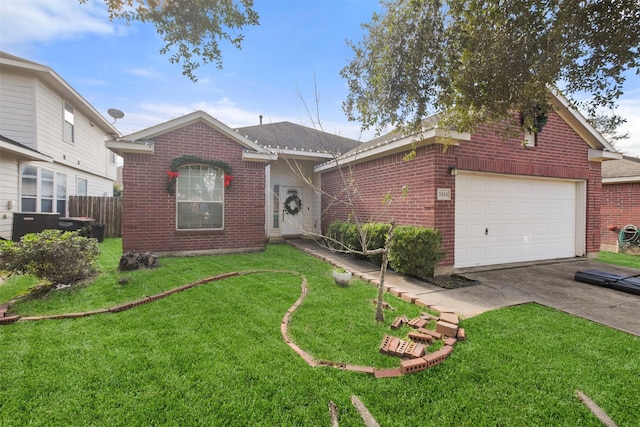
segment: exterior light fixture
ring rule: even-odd
[[[458,174],[458,171],[457,166],[449,166],[448,169],[450,175],[454,176]]]

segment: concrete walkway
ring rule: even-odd
[[[631,269],[580,258],[550,262],[534,265],[478,271],[466,271],[463,276],[480,282],[479,284],[457,289],[447,290],[437,286],[390,272],[385,276],[385,287],[390,291],[415,297],[419,303],[430,306],[437,306],[454,312],[463,318],[471,317],[494,309],[532,302],[547,306],[635,335],[640,337],[640,296],[574,281],[575,271],[596,269],[629,276],[640,274],[640,270]],[[379,283],[379,267],[364,261],[355,260],[347,254],[334,253],[311,240],[303,239],[293,239],[289,243],[312,255],[353,272],[358,277],[375,284]]]

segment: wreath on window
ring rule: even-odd
[[[302,202],[300,198],[299,198],[297,194],[292,194],[285,200],[284,205],[284,207],[287,213],[291,215],[295,215],[299,212],[302,207]]]
[[[233,169],[224,161],[215,159],[204,159],[195,155],[184,155],[173,159],[170,165],[170,169],[166,173],[168,177],[166,185],[167,192],[172,195],[175,194],[175,189],[176,181],[179,176],[179,168],[184,165],[189,164],[204,164],[214,168],[221,169],[224,173],[224,189],[228,188],[234,178],[231,174]]]

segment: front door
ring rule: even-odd
[[[282,236],[301,235],[303,231],[302,226],[303,202],[300,197],[301,193],[300,188],[290,187],[284,187],[284,201],[282,205],[283,218],[282,225]]]

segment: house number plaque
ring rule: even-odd
[[[437,200],[451,200],[451,189],[447,188],[438,188],[437,191]]]

